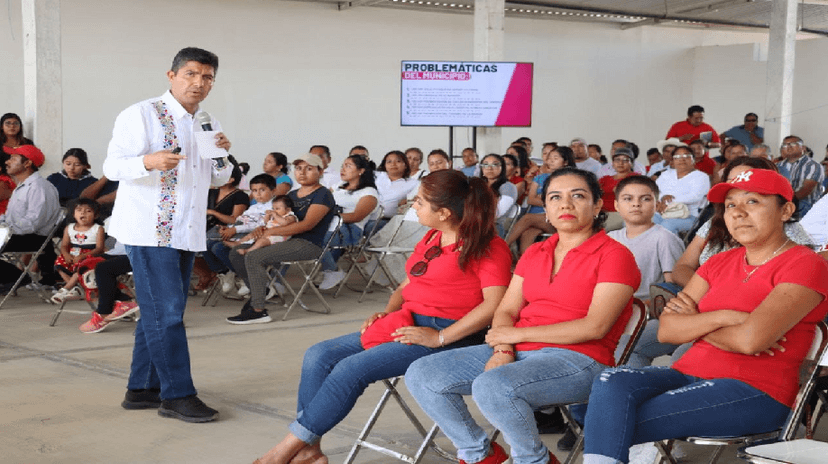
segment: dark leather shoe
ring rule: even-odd
[[[218,416],[218,411],[209,407],[202,402],[196,395],[186,397],[168,400],[162,400],[161,404],[158,410],[158,414],[163,417],[167,417],[176,418],[185,422],[196,423],[208,422],[216,420]]]
[[[162,401],[159,395],[160,390],[156,389],[127,390],[124,401],[121,404],[124,409],[132,410],[149,409],[156,409],[161,405]]]

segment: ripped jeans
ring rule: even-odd
[[[674,438],[694,436],[726,437],[768,432],[780,429],[791,410],[763,392],[740,381],[725,378],[708,380],[690,376],[667,367],[647,367],[639,369],[621,367],[607,369],[595,379],[591,390],[585,423],[584,464],[612,464],[628,462],[630,445]]]

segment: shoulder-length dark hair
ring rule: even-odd
[[[491,242],[497,234],[495,229],[496,201],[495,195],[484,180],[476,177],[468,178],[460,171],[449,169],[430,173],[422,178],[421,185],[424,197],[435,211],[441,208],[447,208],[452,214],[449,219],[459,225],[457,239],[461,246],[458,260],[459,268],[463,271],[470,260],[479,259],[485,256]]]
[[[731,248],[741,245],[734,240],[727,228],[724,218],[724,203],[714,203],[714,213],[711,219],[710,229],[706,238],[706,244],[710,245],[711,250],[722,250],[726,247]],[[729,161],[723,171],[722,178],[725,182],[733,168],[740,166],[748,166],[755,169],[764,169],[778,172],[777,166],[768,159],[756,157],[741,156]]]
[[[364,172],[360,175],[357,187],[349,192],[355,192],[367,187],[371,187],[376,189],[374,167],[374,163],[359,155],[351,155],[346,158],[346,160],[351,160],[355,165],[357,169],[364,169]],[[342,184],[340,188],[347,189],[348,184],[347,182]]]
[[[402,177],[407,179],[410,175],[411,170],[406,157],[404,153],[398,150],[392,150],[385,155],[380,163],[379,167],[376,168],[377,171],[386,172],[385,164],[388,157],[392,155],[398,156],[403,162],[405,167],[404,172]]]
[[[602,199],[603,192],[595,174],[589,171],[571,167],[564,167],[552,173],[546,180],[543,185],[543,201],[545,206],[546,198],[549,186],[552,180],[561,177],[569,175],[580,177],[587,185],[592,197],[593,204],[597,204],[598,200]],[[594,218],[592,226],[592,231],[597,232],[603,228],[607,218],[607,213],[602,210]]]
[[[90,165],[89,165],[87,152],[81,148],[71,148],[62,156],[62,161],[64,161],[69,157],[74,157],[78,159],[85,167],[82,173],[84,175],[88,174],[89,172]],[[64,172],[65,175],[65,169]]]
[[[553,151],[558,153],[562,157],[564,161],[564,167],[570,167],[575,168],[577,167],[573,150],[567,146],[557,146]]]
[[[7,141],[7,137],[2,129],[2,127],[6,120],[12,119],[17,120],[20,125],[20,130],[17,136],[19,145],[33,145],[32,141],[24,136],[24,128],[23,123],[21,119],[17,114],[13,113],[4,113],[0,119],[0,146],[4,146]]]
[[[519,145],[512,145],[510,148],[514,149],[517,154],[518,164],[521,176],[524,176],[528,171],[530,167],[530,161],[529,157],[528,152],[523,146]]]
[[[283,153],[277,152],[271,152],[265,156],[272,156],[277,165],[282,165],[281,173],[288,174],[288,166],[289,166],[287,157]]]
[[[498,177],[493,184],[489,185],[495,195],[500,198],[499,188],[505,183],[510,182],[506,175],[505,160],[503,156],[496,154],[492,153],[487,155],[482,158],[481,164],[487,158],[491,157],[495,157],[497,161],[501,167],[500,173]],[[482,168],[479,177],[488,183],[488,179],[484,176]]]

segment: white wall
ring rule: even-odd
[[[94,173],[99,174],[115,116],[129,104],[161,94],[167,88],[165,73],[175,52],[185,46],[198,46],[216,52],[221,59],[216,85],[202,107],[221,120],[239,158],[257,168],[266,151],[284,151],[289,158],[305,152],[312,143],[329,144],[337,164],[353,144],[365,144],[378,160],[388,149],[447,147],[448,129],[399,127],[399,61],[406,59],[463,60],[472,58],[472,16],[357,7],[342,12],[327,4],[264,0],[91,1],[67,0],[61,3],[63,36],[64,150],[78,145],[89,151]],[[716,65],[721,57],[742,56],[742,45],[710,47],[706,45],[764,41],[766,34],[717,32],[651,27],[622,31],[612,25],[508,18],[505,60],[535,62],[533,128],[504,129],[503,144],[525,134],[537,142],[550,141],[567,142],[578,135],[607,147],[614,138],[629,138],[645,149],[659,141],[672,123],[683,118],[688,105],[699,103],[708,109],[708,121],[719,129],[738,123],[747,109],[757,110],[756,101],[764,105],[764,70],[749,87],[733,82],[732,73],[720,74]],[[0,57],[6,71],[0,90],[0,112],[22,112],[22,50],[19,2],[11,2],[10,29],[0,26]],[[809,43],[797,50],[803,67],[824,74],[824,50]],[[815,74],[809,82],[797,74],[797,102],[808,102],[800,85],[820,86]],[[456,147],[470,146],[469,129],[457,129]],[[804,133],[813,129],[804,118],[796,117],[793,128]],[[50,153],[46,171],[57,170],[61,153]]]

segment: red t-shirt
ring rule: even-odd
[[[487,256],[478,260],[470,260],[466,265],[465,272],[460,269],[458,262],[459,252],[457,243],[442,248],[442,254],[428,262],[428,267],[425,273],[418,277],[412,276],[410,272],[415,263],[424,260],[424,255],[429,248],[440,243],[441,232],[431,229],[416,246],[414,251],[406,263],[406,272],[410,281],[402,291],[403,303],[402,307],[420,315],[459,320],[483,301],[483,288],[495,286],[508,286],[511,279],[510,271],[512,260],[511,252],[503,239],[496,237],[490,242]]]
[[[616,210],[614,205],[615,197],[614,190],[617,185],[623,179],[615,179],[614,176],[604,176],[599,179],[599,184],[603,192],[603,203],[602,210],[609,212],[615,212]],[[630,172],[624,178],[639,174],[635,172]]]
[[[681,141],[689,145],[691,142],[700,138],[700,134],[704,132],[712,132],[712,137],[711,141],[715,143],[720,143],[720,139],[718,133],[713,128],[713,127],[705,123],[702,123],[698,126],[694,126],[686,120],[682,120],[672,125],[667,134],[666,138],[668,139],[673,137],[678,138],[687,134],[691,134],[694,136],[688,140],[683,140]]]
[[[719,349],[700,339],[674,364],[674,368],[685,374],[707,379],[730,378],[744,382],[766,393],[781,403],[792,407],[798,389],[799,369],[813,341],[815,325],[828,314],[828,299],[824,299],[785,335],[787,340],[781,343],[785,348],[784,352],[774,350],[773,356],[763,353],[757,356],[734,353]],[[776,285],[783,283],[792,283],[809,288],[828,297],[828,262],[804,246],[796,246],[771,260],[762,266],[745,283],[745,249],[741,247],[714,255],[698,269],[697,274],[709,284],[710,288],[698,304],[699,312],[705,312],[723,309],[751,312],[763,301]]]
[[[695,164],[696,169],[704,172],[709,175],[712,175],[715,170],[716,166],[716,162],[712,159],[711,159],[707,153],[705,153],[702,159]]]
[[[514,327],[529,327],[549,325],[584,318],[588,312],[596,285],[603,282],[622,283],[636,290],[640,284],[641,275],[633,255],[625,246],[608,237],[602,229],[577,247],[568,252],[557,274],[552,278],[554,263],[554,250],[560,237],[556,234],[543,242],[532,245],[518,262],[514,273],[524,278],[522,290],[525,304],[519,315]],[[584,354],[605,365],[614,366],[614,352],[632,311],[632,298],[627,303],[619,318],[604,338],[570,345],[530,342],[518,343],[515,348],[519,351],[529,351],[549,347],[564,348]]]

